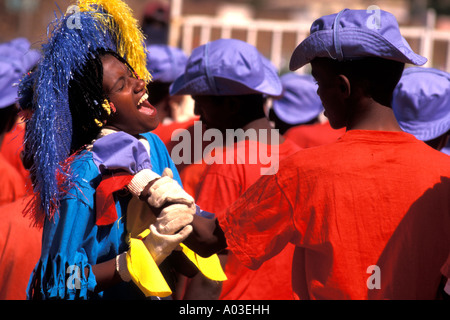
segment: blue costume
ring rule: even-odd
[[[55,214],[53,221],[46,217],[44,226],[41,258],[37,264],[31,276],[27,292],[29,298],[42,298],[47,299],[56,298],[65,299],[128,298],[135,299],[144,297],[141,291],[131,282],[123,282],[112,288],[99,293],[93,293],[97,283],[90,266],[112,259],[117,255],[127,250],[126,235],[126,212],[128,203],[131,198],[131,194],[118,192],[114,196],[118,218],[114,224],[103,226],[96,226],[95,199],[95,191],[102,179],[99,168],[95,162],[91,151],[84,151],[76,157],[71,165],[75,186],[71,188],[60,202],[59,214]],[[150,159],[152,170],[160,175],[166,167],[170,168],[174,175],[174,179],[181,185],[180,177],[162,141],[154,133],[147,133],[142,135],[150,143]],[[85,278],[85,268],[89,269],[89,276]]]

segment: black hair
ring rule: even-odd
[[[340,62],[327,58],[315,58],[318,59],[327,59],[331,65],[336,74],[343,74],[349,79],[352,84],[355,84],[362,88],[364,94],[371,97],[380,104],[391,107],[391,104],[393,92],[401,77],[404,69],[405,64],[401,62],[375,57],[366,57],[361,59],[357,59]]]
[[[0,134],[6,133],[12,130],[13,127],[18,117],[18,114],[19,110],[15,103],[4,108],[0,108]]]
[[[112,55],[127,66],[134,73],[133,69],[126,60],[113,51],[107,50],[100,50],[92,54],[92,58],[86,62],[80,72],[76,73],[69,83],[69,106],[72,118],[72,132],[71,153],[78,151],[84,146],[92,141],[99,133],[101,129],[101,124],[108,119],[109,115],[108,111],[102,107],[104,100],[108,98],[103,89],[103,68],[101,58],[106,55]]]

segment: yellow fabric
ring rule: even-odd
[[[147,296],[154,296],[165,297],[171,294],[171,290],[142,240],[150,233],[149,226],[157,220],[147,204],[136,197],[133,197],[128,204],[127,215],[127,230],[129,234],[129,249],[127,255],[127,266],[133,281],[142,291]],[[219,260],[218,256],[215,254],[207,258],[201,257],[183,244],[180,244],[182,251],[191,262],[207,277],[212,280],[219,281],[225,281],[226,277]]]
[[[223,281],[228,280],[221,266],[220,261],[217,255],[215,254],[207,258],[202,257],[190,249],[182,243],[180,245],[182,248],[182,252],[188,257],[191,262],[195,264],[197,268],[201,271],[203,275],[212,280],[219,281]]]
[[[147,297],[152,296],[166,297],[172,294],[171,290],[149,252],[140,237],[138,238],[130,238],[129,245],[129,249],[127,253],[127,266],[131,276],[132,280],[141,290]]]
[[[143,79],[147,84],[152,78],[146,66],[146,60],[147,54],[144,42],[145,38],[137,20],[133,17],[133,13],[131,9],[124,1],[116,0],[78,0],[78,5],[81,12],[92,12],[98,16],[97,19],[102,22],[105,28],[112,31],[115,35],[117,40],[117,48],[118,54],[127,59],[127,61],[133,68],[142,80]],[[101,6],[107,14],[96,14],[97,6]]]

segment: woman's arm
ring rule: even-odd
[[[96,293],[101,292],[117,284],[122,281],[120,276],[116,269],[116,258],[109,260],[92,266],[92,271],[96,279],[97,283],[95,290]],[[87,279],[89,275],[89,269],[85,267],[85,275]]]

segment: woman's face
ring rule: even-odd
[[[134,135],[151,131],[157,127],[159,122],[156,109],[147,101],[146,85],[144,81],[136,78],[128,67],[112,55],[106,55],[102,57],[103,73],[103,89],[116,111],[107,121],[106,125]]]

